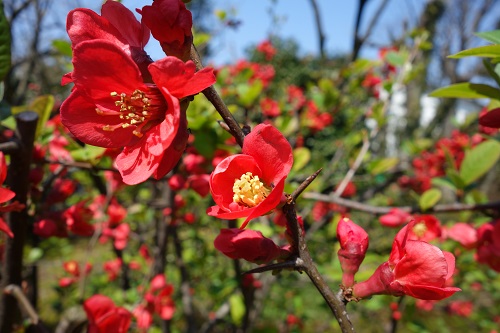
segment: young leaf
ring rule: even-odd
[[[456,54],[448,56],[448,58],[459,59],[464,57],[475,56],[480,57],[495,58],[500,57],[500,45],[488,45],[486,46],[482,46],[461,51]]]
[[[389,157],[378,160],[377,160],[369,164],[368,168],[370,173],[373,175],[375,175],[387,172],[393,168],[399,163],[399,159],[396,157]]]
[[[475,35],[488,41],[494,44],[500,44],[500,30],[492,30],[494,31],[480,32],[475,33]]]
[[[441,199],[442,195],[441,191],[439,189],[433,188],[428,190],[422,194],[419,200],[419,205],[421,209],[425,211],[426,210],[432,207],[437,204],[437,202]]]
[[[4,14],[3,5],[3,1],[0,1],[0,81],[3,81],[11,66],[11,48],[10,29],[9,24]]]
[[[292,169],[294,171],[298,171],[305,167],[309,162],[311,158],[311,154],[309,149],[305,147],[300,147],[293,150],[293,154],[294,162]]]
[[[483,84],[477,84],[466,82],[464,83],[460,83],[437,89],[430,93],[429,96],[433,97],[450,98],[469,98],[473,99],[480,98],[485,98],[500,99],[500,90],[491,86]]]
[[[482,176],[491,169],[492,166],[497,162],[500,157],[500,143],[493,140],[488,140],[478,145],[465,153],[465,156],[460,169],[460,176],[467,186]]]

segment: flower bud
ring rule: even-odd
[[[343,273],[342,282],[345,287],[351,287],[354,283],[354,276],[358,270],[360,265],[364,259],[369,243],[368,234],[364,231],[365,230],[347,218],[342,218],[337,227],[337,236],[341,247],[338,252],[338,257]]]

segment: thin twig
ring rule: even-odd
[[[442,213],[449,212],[472,211],[482,211],[492,209],[500,211],[500,201],[478,204],[464,204],[458,203],[437,205],[424,211],[419,206],[387,206],[383,207],[370,205],[355,201],[334,196],[335,195],[328,195],[312,192],[304,193],[303,198],[308,199],[312,199],[325,202],[338,204],[351,209],[372,214],[387,214],[393,209],[399,209],[406,212],[413,213]]]
[[[211,86],[202,91],[206,97],[213,105],[222,118],[229,128],[230,133],[234,136],[238,144],[242,147],[245,136],[241,128],[213,86]],[[191,60],[195,63],[197,70],[203,69],[203,65],[199,55],[194,45],[193,45],[191,49]]]
[[[318,170],[313,174],[304,180],[299,186],[291,195],[292,199],[295,201],[298,197],[316,178],[322,170],[322,168],[321,168]]]
[[[317,269],[308,250],[304,235],[298,221],[294,202],[291,196],[288,195],[287,202],[283,207],[283,212],[285,215],[287,221],[287,225],[292,235],[292,250],[296,251],[297,255],[303,262],[300,271],[304,271],[308,276],[317,289],[323,297],[337,320],[343,333],[350,332],[355,332],[354,328],[348,316],[344,303],[335,295]]]
[[[37,313],[27,298],[24,294],[19,286],[14,284],[10,284],[3,289],[5,293],[13,296],[17,301],[22,310],[28,315],[32,324],[37,325],[39,322],[39,317]]]
[[[264,272],[284,269],[290,269],[301,270],[303,263],[303,262],[300,258],[296,258],[293,260],[291,260],[283,262],[276,263],[258,267],[244,272],[241,274],[245,274],[262,273]]]

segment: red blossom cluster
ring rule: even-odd
[[[466,150],[472,148],[485,140],[478,134],[470,136],[455,129],[449,138],[441,138],[435,145],[434,150],[430,151],[424,151],[417,157],[413,159],[412,163],[414,176],[403,176],[399,178],[398,182],[400,186],[404,188],[409,187],[418,193],[422,193],[431,188],[431,182],[432,178],[444,176],[447,168],[459,169],[465,154]],[[453,165],[448,165],[449,161],[453,161]]]

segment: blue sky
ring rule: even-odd
[[[215,29],[219,28],[220,32],[213,40],[214,56],[211,61],[218,65],[234,61],[245,56],[245,48],[264,40],[272,33],[286,38],[291,37],[297,41],[303,54],[318,54],[318,43],[312,8],[309,0],[213,0],[213,10],[224,10],[230,13],[234,13],[235,18],[241,20],[242,24],[236,30],[219,27],[214,12],[210,13],[213,18]],[[358,0],[317,0],[322,18],[322,23],[327,39],[325,48],[329,54],[351,51]],[[419,0],[392,0],[381,18],[380,22],[373,34],[381,41],[386,40],[387,32],[392,29],[399,29],[394,24],[401,24],[402,17],[409,17],[421,8],[425,1]],[[123,3],[130,9],[138,8],[151,3],[151,0],[124,0]],[[163,56],[155,41],[151,40],[148,50],[154,60]],[[364,13],[367,17],[371,16],[382,0],[370,0]],[[275,16],[279,18],[278,23],[273,23],[269,12],[272,7]],[[367,50],[363,55],[369,57],[376,56],[376,53]]]
[[[318,43],[312,8],[309,0],[213,0],[213,10],[209,15],[209,19],[217,33],[212,42],[214,55],[211,61],[217,65],[233,62],[245,56],[245,49],[262,41],[272,34],[287,38],[293,38],[299,43],[302,54],[318,54]],[[358,4],[358,0],[317,0],[321,12],[323,28],[327,38],[325,48],[328,54],[347,53],[351,51],[356,12]],[[409,20],[410,26],[426,0],[392,0],[382,15],[376,29],[371,33],[381,45],[387,41],[388,31],[400,31],[403,19]],[[56,20],[64,21],[68,11],[77,6],[86,6],[100,13],[101,0],[68,0],[56,5]],[[215,10],[224,10],[243,23],[235,30],[222,27],[216,19]],[[156,41],[152,38],[146,49],[155,61],[164,56]],[[123,0],[124,5],[134,11],[145,5],[151,4],[152,0]],[[365,11],[365,20],[371,17],[382,0],[370,0]],[[374,50],[365,49],[362,55],[368,57],[377,57]],[[279,18],[278,22],[272,22],[270,11],[271,7],[275,17]]]

